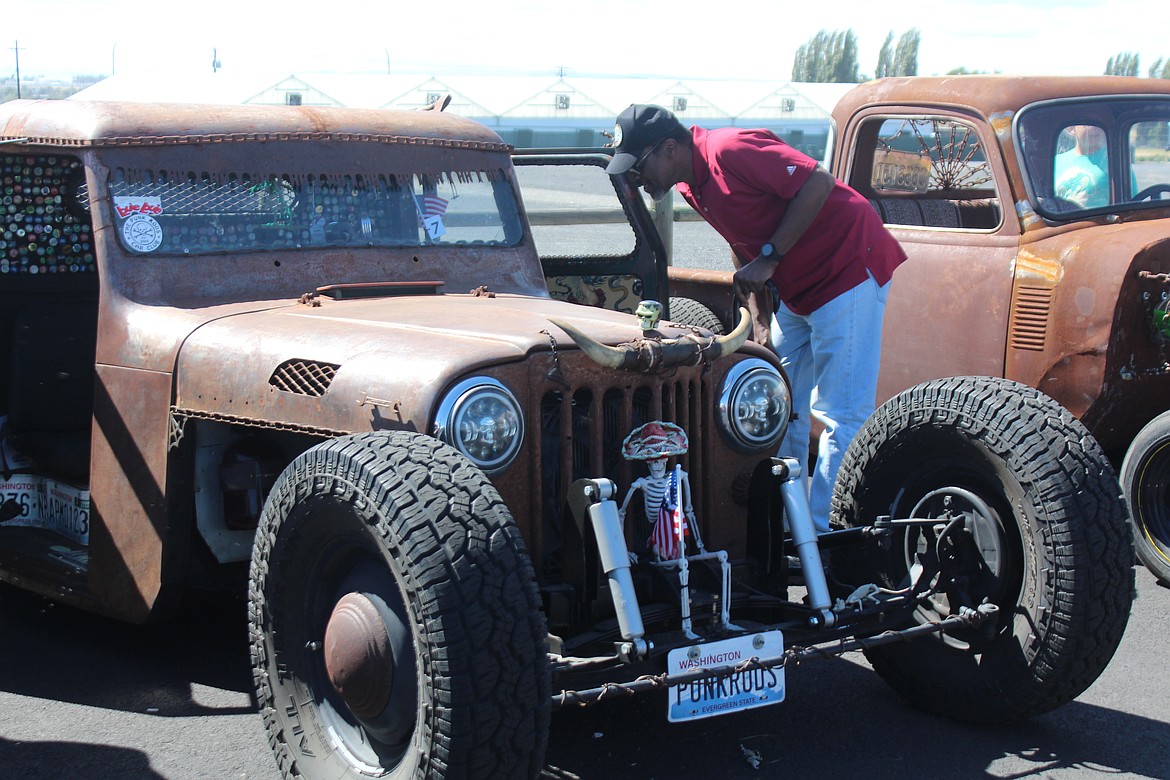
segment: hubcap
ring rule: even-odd
[[[339,600],[333,610],[325,630],[324,657],[327,674],[331,684],[344,700],[353,713],[362,718],[374,718],[385,710],[393,688],[394,658],[386,625],[378,609],[368,597],[360,593],[349,592]]]

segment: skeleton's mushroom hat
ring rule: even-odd
[[[688,451],[689,443],[685,431],[679,426],[669,422],[653,421],[636,428],[623,441],[623,456],[628,460],[644,461],[682,455]]]

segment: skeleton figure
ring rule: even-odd
[[[698,639],[692,628],[689,577],[689,568],[692,562],[717,561],[721,571],[720,619],[724,631],[740,630],[730,619],[731,569],[726,551],[708,552],[703,544],[694,514],[687,473],[678,464],[668,474],[667,462],[670,457],[686,454],[689,445],[685,432],[677,425],[667,422],[654,421],[641,426],[630,433],[623,443],[623,456],[629,460],[641,460],[647,463],[650,475],[633,481],[617,513],[624,524],[626,510],[636,491],[642,490],[646,515],[655,525],[647,544],[655,556],[652,566],[678,571],[681,629],[688,638]],[[698,553],[688,554],[686,548],[688,534],[698,548]],[[638,563],[634,553],[630,553],[631,563]]]
[[[640,304],[635,312],[635,316],[639,318],[642,330],[645,332],[654,330],[662,315],[663,306],[660,302],[653,300],[643,300]]]
[[[623,443],[623,455],[630,460],[644,460],[651,474],[633,481],[618,512],[620,519],[624,522],[626,511],[635,492],[642,491],[645,517],[655,524],[654,532],[647,543],[657,560],[673,559],[685,554],[685,537],[689,535],[694,539],[700,552],[705,552],[695,519],[688,476],[679,466],[667,474],[668,457],[685,454],[689,446],[685,431],[672,423],[652,422],[635,429]],[[682,546],[678,545],[675,511],[680,505],[686,521],[682,523]]]

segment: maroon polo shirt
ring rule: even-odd
[[[817,165],[817,161],[788,145],[767,130],[729,128],[709,130],[693,126],[695,186],[679,183],[676,187],[691,206],[722,235],[745,262],[756,258],[781,222],[793,198]],[[821,210],[797,243],[783,256],[772,277],[782,300],[794,313],[806,315],[864,281],[870,273],[881,286],[888,282],[896,268],[907,256],[868,202],[855,191],[838,180]]]

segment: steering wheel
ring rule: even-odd
[[[1132,196],[1131,200],[1136,202],[1149,199],[1152,200],[1159,196],[1170,192],[1170,184],[1160,183],[1145,188]]]

